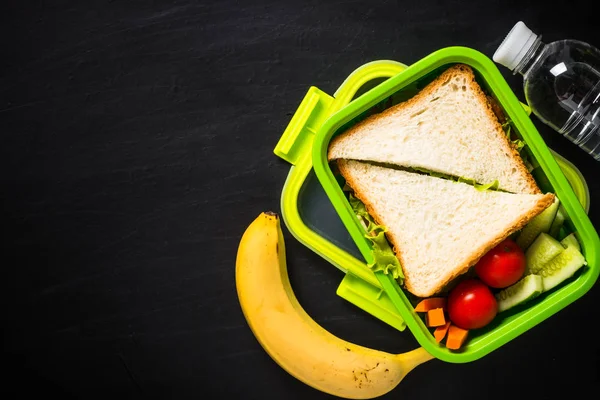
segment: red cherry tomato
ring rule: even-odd
[[[525,255],[521,248],[512,240],[507,238],[483,256],[475,266],[475,271],[478,277],[487,285],[494,288],[505,288],[515,283],[523,276],[526,266],[526,260]]]
[[[455,286],[449,294],[447,304],[448,312],[450,320],[456,325],[461,328],[470,330],[483,327],[492,321],[496,315],[498,307],[496,299],[487,285],[477,279],[466,279]]]

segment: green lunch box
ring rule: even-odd
[[[458,363],[473,361],[491,352],[563,308],[587,292],[597,279],[600,267],[598,252],[600,241],[587,216],[590,202],[586,181],[576,167],[546,146],[528,116],[529,108],[518,101],[491,60],[479,52],[463,47],[451,47],[437,51],[409,67],[397,62],[384,60],[365,64],[353,72],[331,97],[314,86],[309,89],[276,146],[274,153],[292,164],[281,198],[281,211],[285,224],[294,237],[346,274],[337,290],[337,294],[374,316],[401,331],[408,327],[419,343],[430,353],[441,360]],[[390,106],[415,94],[417,89],[455,62],[467,64],[473,68],[482,87],[495,97],[527,144],[539,166],[536,177],[542,190],[551,190],[557,194],[567,213],[566,226],[577,234],[588,264],[570,281],[532,301],[526,309],[506,311],[487,327],[470,333],[468,343],[459,351],[448,350],[443,344],[438,344],[397,283],[390,277],[382,273],[374,273],[366,266],[371,259],[371,249],[363,236],[365,232],[352,212],[339,184],[328,165],[326,155],[327,145],[337,132],[374,107],[384,103]]]

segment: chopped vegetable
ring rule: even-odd
[[[586,261],[583,255],[574,246],[570,245],[564,251],[544,265],[538,272],[543,278],[543,287],[544,291],[548,291],[574,275],[576,271],[585,265]]]
[[[456,326],[451,324],[447,333],[446,346],[447,348],[455,350],[459,349],[463,345],[467,338],[469,330],[463,329]]]
[[[446,305],[446,298],[442,297],[433,297],[424,299],[417,304],[415,308],[415,312],[427,312],[432,309],[441,308],[445,309]]]
[[[525,252],[541,232],[548,232],[556,216],[560,203],[558,197],[555,197],[554,202],[543,211],[531,220],[522,230],[515,241]]]
[[[444,325],[446,323],[446,319],[444,313],[444,309],[442,308],[436,308],[428,311],[426,315],[426,322],[427,326],[432,327],[436,327]]]
[[[448,320],[444,325],[440,326],[435,329],[434,334],[435,339],[438,343],[442,341],[446,335],[451,324]]]
[[[557,238],[566,218],[566,212],[564,208],[561,203],[558,209],[554,220],[552,223],[550,228],[548,232],[549,235],[555,238]]]
[[[525,303],[536,297],[543,292],[543,278],[538,275],[532,274],[526,276],[518,282],[511,286],[501,291],[495,295],[498,302],[498,311],[501,312],[507,310],[520,304]]]
[[[575,248],[579,251],[581,252],[581,247],[574,233],[571,233],[568,235],[560,241],[560,244],[565,248],[571,246]]]
[[[545,264],[558,255],[566,248],[557,240],[548,234],[543,232],[541,232],[527,250],[525,254],[527,265],[526,274],[536,274],[543,266]]]

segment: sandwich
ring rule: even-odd
[[[332,140],[328,150],[328,160],[349,159],[375,162],[422,169],[432,172],[472,180],[479,184],[488,184],[497,181],[501,190],[514,193],[541,193],[513,142],[507,139],[507,135],[496,113],[493,101],[479,86],[470,67],[458,64],[449,68],[412,98],[365,119]]]
[[[463,64],[448,69],[412,98],[360,122],[338,136],[330,144],[328,156],[345,180],[352,207],[364,224],[376,254],[395,254],[395,262],[376,260],[377,267],[393,275],[409,292],[418,297],[429,297],[439,293],[456,278],[466,273],[486,253],[512,234],[518,231],[556,200],[553,193],[543,194],[530,173],[514,142],[505,132],[491,102],[477,83],[471,69]]]
[[[554,194],[516,194],[493,190],[483,190],[467,183],[440,178],[426,174],[385,167],[355,160],[339,160],[337,164],[340,172],[353,192],[353,197],[363,203],[368,213],[376,224],[382,226],[399,262],[406,289],[417,297],[428,297],[440,292],[455,278],[465,273],[486,253],[511,234],[519,230],[554,201]]]

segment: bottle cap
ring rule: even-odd
[[[511,70],[513,70],[517,67],[536,40],[537,36],[521,21],[518,21],[500,45],[493,56],[493,60],[498,63],[505,66]]]

